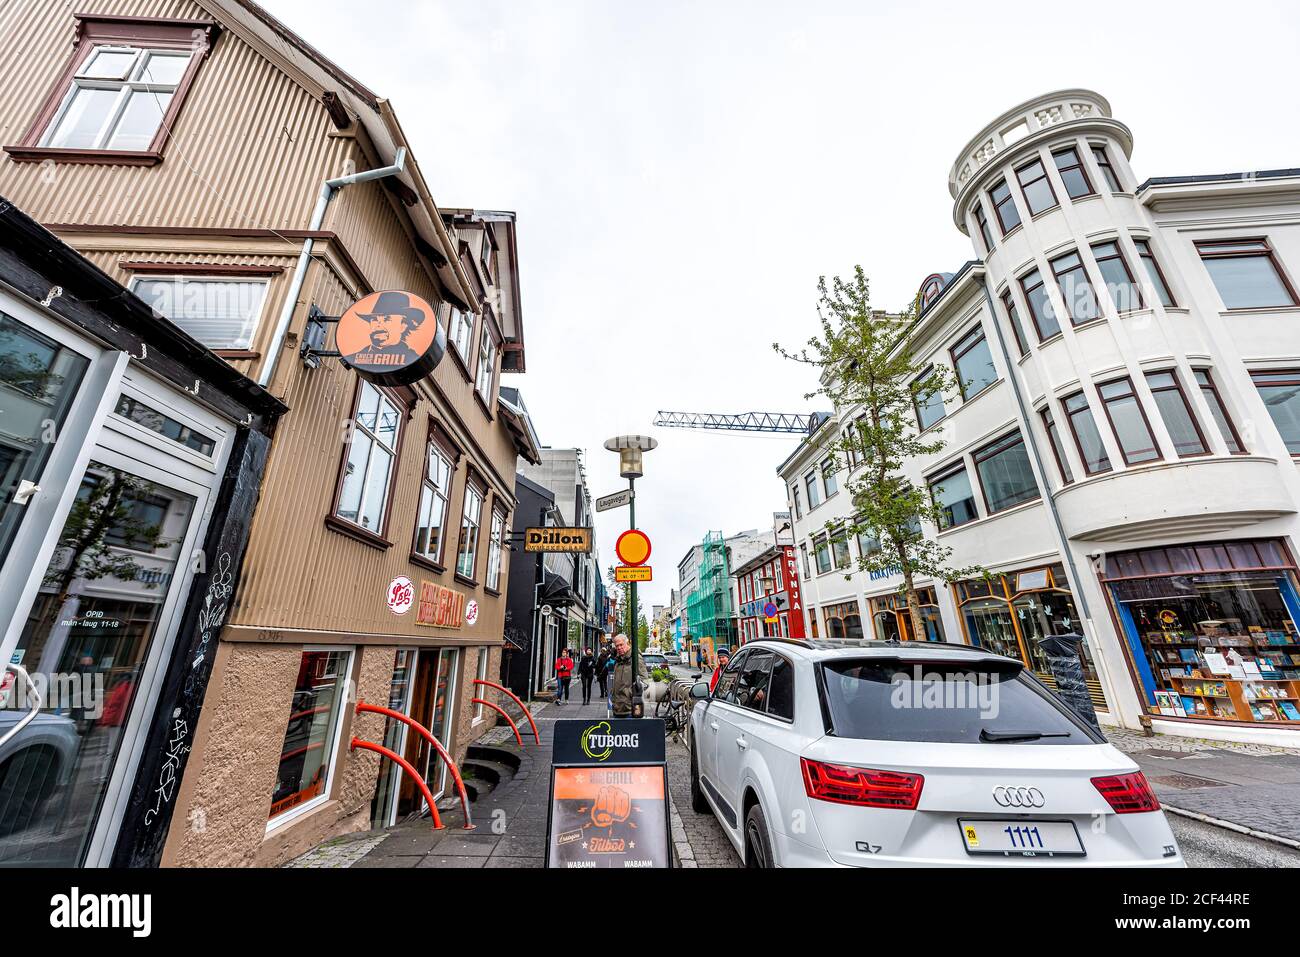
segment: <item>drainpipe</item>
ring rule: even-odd
[[[284,304],[277,322],[271,344],[270,353],[258,379],[258,384],[264,388],[269,387],[283,348],[284,341],[304,283],[314,244],[313,238],[309,235],[304,241]],[[393,165],[327,180],[322,186],[308,229],[313,233],[321,229],[329,203],[336,192],[347,186],[400,174],[404,169],[407,153],[404,147],[397,150]]]
[[[1107,700],[1116,712],[1120,707],[1120,700],[1117,694],[1106,663],[1100,653],[1100,647],[1083,582],[1076,564],[1056,505],[1048,484],[1048,473],[1033,436],[1032,426],[1028,408],[1015,373],[1013,364],[985,277],[981,276],[979,281],[992,322],[1019,412],[1026,439],[1025,444],[1049,493],[1043,498],[1056,531],[1061,554],[1083,617],[1081,624],[1086,623],[1085,638],[1090,642],[1095,654],[1094,663],[1102,680]]]
[[[1033,432],[1027,404],[1014,371],[1015,366],[1008,350],[1004,336],[985,277],[981,276],[979,281],[997,338],[1001,354],[1008,372],[1008,377],[1027,439],[1025,444],[1044,483],[1047,487],[1048,473],[1036,443],[1032,440]],[[1044,499],[1056,530],[1063,559],[1068,568],[1084,618],[1090,622],[1092,618],[1086,597],[1083,593],[1082,585],[1054,499],[1049,493]]]

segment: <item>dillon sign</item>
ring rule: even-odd
[[[592,545],[592,529],[571,527],[526,528],[525,539],[525,552],[590,553]]]

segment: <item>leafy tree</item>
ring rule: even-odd
[[[949,564],[952,549],[926,536],[928,527],[943,527],[946,518],[925,487],[916,485],[903,474],[904,465],[917,457],[934,455],[946,446],[938,432],[919,432],[915,407],[957,389],[956,376],[946,368],[926,365],[914,353],[907,336],[921,315],[919,296],[906,310],[893,314],[871,308],[869,281],[860,265],[850,280],[819,278],[818,315],[822,331],[797,350],[788,350],[775,342],[774,349],[787,359],[819,369],[822,387],[804,397],[827,396],[839,412],[852,413],[855,419],[830,446],[835,470],[846,459],[859,466],[846,486],[854,506],[854,520],[837,527],[828,521],[826,529],[832,545],[856,536],[878,536],[880,547],[860,556],[858,565],[864,572],[902,576],[914,638],[925,634],[915,580],[927,576],[949,581],[988,574],[981,566],[953,567]]]

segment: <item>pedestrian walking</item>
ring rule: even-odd
[[[587,646],[578,664],[578,673],[582,689],[583,705],[589,705],[591,701],[592,687],[596,669],[596,660],[592,652],[592,648]]]
[[[562,650],[561,655],[555,662],[556,679],[557,683],[556,690],[556,705],[563,705],[569,698],[572,675],[574,668],[574,662],[567,647]]]
[[[609,645],[605,645],[601,649],[600,653],[596,660],[595,669],[596,680],[598,684],[600,696],[608,699],[609,693],[609,674],[613,658],[611,649]]]
[[[612,713],[615,718],[626,718],[634,716],[635,695],[634,686],[639,678],[642,689],[649,680],[643,657],[637,656],[637,676],[633,676],[630,641],[626,635],[617,635],[614,640],[616,660],[613,676],[611,696]]]
[[[730,657],[729,648],[723,647],[718,649],[717,655],[718,663],[712,674],[710,681],[710,689],[711,693],[716,686],[721,674],[726,668],[729,663]]]

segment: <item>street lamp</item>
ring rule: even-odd
[[[605,441],[604,448],[620,455],[620,475],[629,480],[629,530],[635,530],[635,480],[644,475],[643,453],[657,448],[658,442],[653,437],[638,435],[620,435]],[[629,582],[628,635],[631,648],[632,688],[633,717],[643,717],[642,688],[639,679],[639,638],[636,625],[637,587],[636,582]]]

